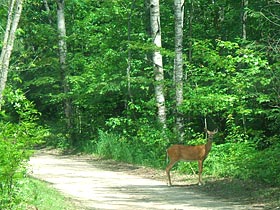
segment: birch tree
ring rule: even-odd
[[[242,39],[245,40],[247,39],[246,22],[247,22],[247,13],[249,12],[247,12],[249,1],[247,0],[242,0],[242,13],[241,17],[242,21]]]
[[[126,71],[127,77],[127,85],[128,97],[127,101],[129,101],[133,102],[133,98],[131,90],[131,66],[132,54],[130,49],[128,48],[127,66],[127,73]],[[130,12],[129,14],[127,27],[128,33],[128,42],[132,41],[131,40],[131,27],[133,11],[134,9],[136,0],[133,0],[131,3]],[[127,107],[127,104],[126,105]]]
[[[184,0],[174,0],[175,25],[175,50],[174,71],[174,77],[175,89],[176,95],[175,93],[176,101],[176,129],[178,133],[180,142],[181,141],[183,141],[184,133],[184,119],[182,114],[180,111],[180,106],[182,105],[183,101],[183,51],[182,53],[183,45],[183,24],[184,4]]]
[[[58,33],[59,41],[58,39],[59,53],[60,69],[61,73],[61,77],[63,93],[65,94],[64,105],[64,110],[66,119],[66,123],[68,132],[72,133],[73,126],[72,123],[72,108],[71,101],[68,96],[67,96],[70,91],[70,88],[67,79],[68,72],[67,71],[67,64],[66,60],[67,54],[66,31],[65,20],[64,10],[65,4],[64,0],[57,0],[57,21]]]
[[[15,39],[15,35],[21,15],[23,4],[23,0],[10,0],[9,3],[8,15],[4,38],[2,45],[2,49],[0,59],[0,110],[3,97],[3,92],[5,88],[7,79],[10,61],[10,59],[12,52],[14,44]]]
[[[188,19],[189,20],[188,22],[189,28],[188,26],[188,31],[189,35],[188,33],[189,38],[188,36],[189,41],[188,46],[189,44],[188,49],[189,47],[188,54],[188,59],[190,63],[192,60],[192,38],[193,34],[192,36],[193,30],[193,19],[194,11],[192,10],[194,10],[193,6],[194,8],[193,0],[190,0],[189,3],[188,10],[189,14]]]
[[[154,50],[152,58],[153,60],[153,65],[155,80],[155,92],[156,102],[158,110],[158,118],[160,123],[162,123],[163,127],[166,127],[166,110],[165,106],[164,87],[164,74],[162,56],[159,49],[162,47],[161,38],[160,12],[160,9],[159,0],[150,0],[150,16],[151,30],[151,34],[152,40],[155,46],[155,50]]]

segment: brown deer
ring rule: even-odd
[[[218,131],[217,129],[213,131],[208,131],[206,128],[205,131],[208,135],[208,139],[207,143],[203,145],[191,146],[178,145],[178,144],[172,146],[167,149],[167,156],[169,157],[170,161],[170,162],[166,168],[167,178],[168,176],[168,182],[169,186],[171,186],[170,171],[173,166],[179,161],[198,161],[199,173],[199,183],[197,184],[201,185],[202,183],[202,179],[201,177],[203,169],[203,163],[210,151],[212,146],[212,141],[213,137]]]

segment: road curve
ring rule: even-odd
[[[96,165],[94,161],[89,161],[85,158],[70,155],[64,156],[51,154],[40,151],[33,156],[30,160],[30,168],[32,176],[50,183],[57,189],[66,196],[70,198],[81,206],[79,209],[124,210],[141,210],[145,209],[154,210],[204,210],[208,209],[223,210],[231,210],[252,209],[247,206],[240,205],[240,204],[219,199],[194,192],[186,187],[179,186],[169,187],[163,182],[127,174],[127,172],[113,171],[100,167],[100,165]]]

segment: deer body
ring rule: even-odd
[[[191,146],[178,145],[178,144],[172,146],[167,149],[167,154],[170,160],[170,161],[167,167],[166,166],[166,171],[168,179],[168,183],[171,187],[172,183],[171,185],[170,171],[175,164],[179,161],[198,161],[199,173],[199,185],[203,184],[202,183],[202,179],[201,176],[203,169],[203,163],[204,161],[207,157],[211,149],[212,145],[212,141],[214,134],[218,131],[216,130],[212,132],[207,130],[206,131],[208,135],[208,139],[207,143],[203,145]]]

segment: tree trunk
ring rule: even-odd
[[[125,106],[127,107],[128,102],[132,102],[133,104],[133,98],[131,90],[131,57],[132,57],[131,53],[131,49],[128,48],[127,68],[126,75],[127,73],[127,87],[128,97]],[[135,5],[135,1],[137,0],[133,0],[131,4],[130,11],[128,19],[128,23],[127,27],[128,33],[128,42],[132,41],[131,40],[131,25],[133,12]]]
[[[166,110],[165,106],[164,87],[164,74],[163,67],[162,56],[159,50],[162,47],[161,38],[160,13],[159,0],[151,0],[150,3],[150,14],[151,32],[151,36],[154,44],[156,48],[153,53],[153,65],[155,80],[155,92],[156,102],[158,110],[158,118],[159,122],[163,125],[164,129],[166,126]]]
[[[188,21],[189,25],[188,29],[189,33],[189,44],[188,55],[188,59],[191,64],[192,60],[192,39],[193,23],[193,0],[190,0],[189,5],[189,18],[188,16],[189,23]]]
[[[50,9],[48,3],[48,1],[47,0],[43,0],[44,5],[48,16],[49,23],[52,24],[52,22],[50,14]]]
[[[241,17],[242,21],[241,19],[242,25],[242,39],[245,40],[247,39],[246,22],[247,22],[247,10],[249,1],[247,0],[242,0],[242,13]]]
[[[73,132],[72,117],[72,106],[71,101],[68,95],[70,91],[70,88],[67,80],[67,76],[68,76],[66,59],[67,53],[66,32],[64,9],[65,5],[64,0],[57,0],[57,16],[58,36],[59,38],[58,42],[59,50],[59,59],[60,63],[61,77],[63,93],[65,94],[64,105],[64,109],[66,120],[66,124],[70,140],[73,141],[72,136]]]
[[[1,54],[0,59],[0,111],[3,97],[3,92],[5,88],[7,79],[10,60],[10,57],[13,49],[15,37],[15,33],[19,22],[22,10],[23,4],[23,0],[11,0],[9,4],[8,18],[3,42]]]
[[[175,51],[174,72],[174,79],[175,87],[176,95],[175,93],[176,101],[176,130],[178,134],[179,140],[179,141],[183,141],[184,133],[184,119],[182,114],[180,111],[180,106],[182,105],[183,101],[183,55],[182,51],[183,47],[182,45],[183,41],[183,24],[184,4],[184,0],[174,0],[175,20]]]

